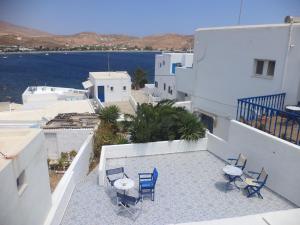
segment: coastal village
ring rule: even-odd
[[[82,89],[46,86],[30,86],[22,93],[22,104],[0,102],[0,224],[7,225],[129,224],[235,225],[280,225],[300,225],[300,176],[297,172],[300,168],[300,18],[289,16],[281,24],[245,25],[202,28],[196,29],[194,34],[193,52],[187,51],[176,52],[164,51],[155,55],[155,83],[145,83],[143,71],[137,70],[134,75],[124,71],[90,71],[82,82]]]

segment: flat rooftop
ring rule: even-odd
[[[196,32],[199,31],[206,31],[223,30],[231,30],[248,29],[265,28],[280,28],[289,27],[290,25],[290,23],[281,23],[279,24],[267,24],[249,25],[241,25],[231,26],[215,27],[199,28],[195,30]],[[293,23],[293,26],[300,26],[300,23]]]
[[[89,75],[93,77],[95,79],[103,79],[101,80],[105,79],[109,80],[114,79],[130,79],[130,77],[128,73],[126,72],[128,71],[115,71],[113,72],[90,72]]]
[[[99,118],[97,114],[91,113],[66,113],[64,114],[58,114],[55,118],[48,122],[47,122],[45,126],[43,126],[43,129],[62,129],[60,128],[67,129],[83,129],[81,128],[90,129],[95,129],[99,122]]]
[[[118,207],[116,204],[115,191],[108,186],[102,188],[97,184],[98,170],[93,171],[84,181],[76,186],[64,215],[61,225],[71,225],[87,224],[91,225],[108,224],[120,224],[156,225],[180,223],[209,220],[223,218],[228,218],[261,213],[295,208],[295,205],[266,188],[262,190],[263,199],[255,197],[251,198],[247,198],[242,191],[235,189],[227,190],[226,185],[227,180],[224,177],[222,169],[226,163],[207,151],[194,152],[161,155],[112,159],[107,160],[107,169],[117,167],[124,166],[125,170],[129,177],[135,181],[135,188],[129,191],[130,195],[138,196],[138,189],[137,185],[139,172],[151,172],[155,166],[159,173],[156,189],[155,201],[153,202],[149,199],[144,199],[141,213],[134,223],[131,217],[126,213],[117,214]]]
[[[0,129],[0,151],[4,154],[9,157],[13,157],[18,156],[18,155],[27,145],[27,144],[31,142],[33,138],[35,138],[37,134],[41,132],[41,130],[37,129]],[[5,159],[4,156],[0,155],[0,171],[13,159]]]
[[[94,113],[94,109],[89,99],[84,100],[62,101],[48,102],[45,106],[45,104],[38,105],[38,103],[34,104],[32,110],[28,104],[25,108],[20,109],[10,112],[8,111],[4,112],[0,112],[0,123],[5,121],[9,122],[34,121],[40,121],[45,119],[50,120],[52,119],[60,113],[75,113],[73,112],[82,113]]]

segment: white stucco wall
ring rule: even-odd
[[[102,147],[100,160],[99,167],[99,185],[104,185],[106,165],[106,159],[111,158],[133,157],[140,156],[147,156],[152,155],[167,154],[183,152],[198,151],[207,150],[207,138],[203,138],[196,142],[188,142],[183,140],[167,141],[153,142],[134,144],[112,145],[104,146]]]
[[[192,86],[192,81],[194,81],[195,77],[194,72],[195,74],[195,72],[193,68],[186,68],[182,67],[181,69],[180,67],[176,69],[176,73],[175,84],[177,88],[177,91],[180,91],[190,95],[193,93]]]
[[[228,133],[230,125],[230,120],[226,117],[218,116],[216,117],[215,126],[213,128],[213,134],[214,134],[219,137],[220,137],[225,140],[229,139],[228,138]]]
[[[158,86],[156,92],[160,95],[162,99],[176,99],[177,95],[177,91],[175,82],[175,78],[177,71],[179,67],[175,69],[175,73],[176,74],[172,73],[172,64],[175,63],[181,63],[183,68],[184,67],[192,67],[193,63],[193,54],[189,53],[164,53],[156,55],[155,60],[155,81],[158,82]],[[172,94],[169,93],[169,87],[171,88],[172,92]],[[164,91],[164,83],[166,87]]]
[[[77,151],[78,152],[83,143],[92,132],[93,134],[93,129],[44,129],[43,131],[45,135],[45,141],[44,146],[47,152],[49,160],[50,159],[58,159],[60,156],[61,152],[69,152],[73,150]]]
[[[158,93],[162,100],[163,99],[176,99],[176,90],[175,79],[175,75],[164,75],[166,76],[160,75],[162,76],[156,76],[156,82],[158,82],[158,86],[156,92],[157,93]],[[171,91],[172,89],[172,94],[168,91],[170,86]],[[164,83],[166,87],[164,88]]]
[[[128,101],[129,97],[131,93],[131,82],[130,78],[126,79],[108,79],[96,80],[91,76],[90,75],[90,79],[94,85],[94,94],[95,98],[98,98],[98,86],[104,86],[105,100],[105,102]],[[123,90],[123,86],[126,86],[126,90]],[[111,91],[111,87],[113,87],[113,91]]]
[[[13,162],[8,164],[0,173],[0,225],[39,225],[43,223],[51,206],[51,190],[50,190],[46,151],[43,150],[44,135],[41,131],[28,145],[24,146],[24,148]],[[25,173],[25,189],[20,193],[18,192],[16,180],[23,170]]]
[[[291,143],[278,138],[259,130],[236,121],[232,120],[229,127],[228,142],[211,134],[208,135],[208,150],[225,160],[228,158],[235,157],[240,153],[244,154],[248,159],[245,171],[260,171],[263,166],[265,168],[269,175],[267,182],[267,186],[274,191],[279,194],[298,205],[300,205],[300,197],[299,193],[300,187],[300,174],[296,172],[300,170],[300,147]]]
[[[93,152],[93,136],[92,134],[87,137],[70,166],[58,184],[54,191],[52,195],[52,206],[44,223],[39,223],[46,225],[59,225],[62,219],[66,209],[75,187],[77,183],[81,182],[86,176],[89,170],[89,166],[90,158]]]
[[[244,26],[236,27],[199,29],[195,31],[194,60],[193,72],[189,75],[191,79],[187,79],[184,73],[178,74],[177,90],[186,92],[190,90],[194,104],[206,111],[227,116],[234,118],[238,98],[272,94],[283,92],[287,92],[286,104],[296,104],[298,99],[300,62],[300,44],[300,24],[293,25],[290,44],[292,45],[288,53],[290,25],[286,24],[280,25]],[[259,78],[254,75],[254,59],[275,60],[276,62],[274,77],[270,79],[264,78]],[[288,58],[287,69],[285,73],[286,54]]]

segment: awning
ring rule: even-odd
[[[92,82],[89,80],[82,82],[82,84],[85,90],[86,89],[87,89],[93,86]]]

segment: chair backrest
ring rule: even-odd
[[[124,168],[122,167],[118,167],[120,168],[117,168],[106,170],[106,176],[113,175],[117,174],[124,173]]]
[[[153,185],[155,185],[158,177],[158,172],[156,168],[154,168],[152,175],[152,179]]]
[[[118,192],[117,193],[117,198],[119,198],[121,202],[126,203],[124,204],[136,205],[140,200],[140,198],[138,198],[131,196],[125,194],[125,195]]]
[[[235,164],[235,166],[239,167],[243,170],[244,169],[246,165],[247,159],[243,154],[239,154],[239,156]]]
[[[268,177],[268,175],[265,169],[263,167],[260,173],[257,178],[257,182],[258,181],[262,182],[262,185],[265,185],[266,181]]]

